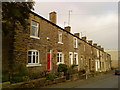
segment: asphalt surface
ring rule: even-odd
[[[69,81],[61,83],[56,84],[49,86],[43,88],[118,88],[119,84],[118,83],[118,78],[120,81],[120,75],[114,75],[114,73],[107,73],[109,74],[105,74],[93,77],[88,78],[87,80],[83,79],[83,80]]]

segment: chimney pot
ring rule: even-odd
[[[56,24],[56,12],[54,11],[50,13],[49,14],[49,19],[52,23]]]

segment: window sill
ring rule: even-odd
[[[62,64],[66,64],[63,62],[57,62],[56,66],[57,65]]]
[[[32,67],[41,66],[41,64],[27,64],[26,67]]]
[[[40,39],[39,37],[31,36],[30,35],[31,38]]]
[[[62,42],[58,42],[60,44],[64,44]]]

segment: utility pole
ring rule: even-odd
[[[69,10],[68,21],[68,27],[70,24],[70,15],[72,11],[73,10]]]

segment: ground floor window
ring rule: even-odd
[[[58,52],[57,55],[57,64],[64,63],[64,54],[62,52]]]
[[[76,65],[78,65],[78,53],[74,53],[74,60]]]
[[[28,65],[32,65],[39,64],[39,51],[37,50],[29,50],[28,53]]]
[[[69,57],[71,66],[73,63],[73,53],[71,52],[69,52]]]

